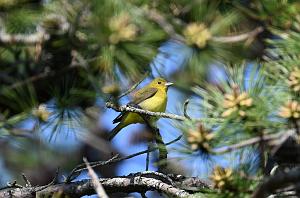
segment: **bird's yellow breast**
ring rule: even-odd
[[[158,90],[156,94],[153,96],[140,103],[139,105],[142,109],[151,111],[156,112],[165,112],[167,103],[167,95],[166,91],[162,90]],[[125,118],[124,122],[127,123],[144,123],[144,120],[139,114],[135,113],[129,113],[127,117]],[[153,122],[157,120],[159,118],[153,117],[150,120],[150,122]]]
[[[154,96],[140,103],[139,106],[143,109],[156,112],[164,112],[166,110],[167,98],[167,94],[165,93],[158,93],[161,91],[157,91],[159,92],[154,95]]]

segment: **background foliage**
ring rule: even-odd
[[[209,181],[214,188],[199,194],[211,197],[243,197],[252,195],[264,179],[268,177],[275,164],[280,165],[296,166],[300,160],[297,152],[299,140],[297,136],[299,132],[300,103],[299,99],[300,79],[299,55],[300,51],[300,5],[299,1],[275,0],[248,1],[244,0],[181,0],[154,1],[134,0],[127,1],[115,0],[51,0],[47,1],[33,0],[0,0],[0,140],[1,148],[0,167],[7,177],[0,178],[2,186],[10,179],[18,179],[22,171],[30,178],[33,184],[42,185],[50,181],[58,166],[65,175],[86,156],[89,161],[105,160],[111,157],[111,153],[122,153],[126,150],[119,150],[116,142],[109,143],[106,139],[114,114],[104,106],[107,100],[123,104],[127,102],[130,95],[118,100],[117,96],[129,89],[133,84],[147,77],[146,82],[154,77],[161,76],[176,84],[169,92],[169,104],[168,109],[177,114],[183,114],[183,100],[191,99],[186,111],[192,118],[185,121],[163,120],[158,125],[165,141],[177,136],[165,131],[174,131],[179,134],[184,134],[182,140],[170,147],[167,172],[198,176]],[[129,142],[130,147],[141,150],[152,137],[146,128],[138,128],[138,132],[117,141]],[[118,174],[118,167],[129,172],[136,171],[117,164],[96,169],[101,176],[108,177]],[[284,142],[275,142],[290,130],[295,130],[294,143],[284,148]],[[261,140],[246,145],[242,143],[267,135],[273,142]],[[144,170],[144,157],[134,163],[139,164],[137,170]],[[190,167],[190,160],[195,161],[196,166]],[[181,163],[174,163],[173,158],[178,159]],[[152,157],[156,159],[158,154],[154,152]]]

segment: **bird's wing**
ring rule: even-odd
[[[157,92],[158,91],[157,88],[150,88],[146,87],[139,90],[135,93],[133,99],[129,104],[137,105],[149,98],[155,95]],[[124,113],[120,113],[113,121],[113,123],[117,123],[122,121],[121,120],[129,113],[127,112],[122,112]]]
[[[132,102],[129,103],[137,105],[149,98],[153,96],[157,93],[158,89],[157,88],[153,88],[145,87],[145,88],[138,90],[134,95]]]

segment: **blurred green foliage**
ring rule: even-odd
[[[147,72],[153,77],[153,66],[160,56],[164,56],[161,69],[171,71],[166,77],[175,82],[175,88],[182,94],[195,98],[189,107],[201,114],[197,122],[192,120],[175,124],[185,135],[184,149],[179,152],[190,154],[197,152],[213,155],[212,150],[265,134],[278,133],[285,130],[297,128],[298,116],[283,116],[282,111],[300,113],[300,108],[287,105],[286,101],[296,101],[292,104],[299,104],[300,76],[299,56],[300,52],[300,5],[299,1],[277,0],[234,1],[220,0],[155,0],[151,1],[139,0],[54,0],[50,1],[32,0],[14,1],[0,0],[0,140],[6,148],[0,151],[6,159],[5,163],[12,167],[21,164],[28,167],[33,167],[38,163],[35,155],[26,150],[15,152],[9,141],[17,136],[28,137],[47,127],[53,129],[53,135],[66,127],[76,128],[72,121],[80,123],[89,116],[86,112],[89,107],[100,106],[100,111],[104,101],[110,98],[109,92],[115,96],[137,81]],[[233,177],[228,189],[201,192],[200,197],[206,194],[210,197],[245,197],[250,195],[258,183],[255,179],[244,179],[250,177],[250,161],[232,171]],[[172,49],[163,52],[159,49],[167,42],[178,43],[184,47],[172,55]],[[171,56],[184,57],[185,62],[176,69],[170,69],[173,65],[165,63]],[[224,72],[223,79],[218,79],[209,73],[212,64]],[[22,123],[29,120],[35,123],[31,131],[22,130]],[[55,152],[45,153],[41,150],[40,156],[52,156],[43,161],[43,166],[57,154]],[[199,121],[204,123],[205,133],[198,127]],[[23,148],[32,149],[30,143],[25,141]],[[263,166],[254,175],[261,178]],[[257,153],[258,146],[253,146],[250,150]],[[267,150],[259,154],[262,159]],[[16,140],[20,145],[24,142]]]

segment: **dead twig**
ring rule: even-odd
[[[256,190],[253,194],[252,197],[255,198],[262,198],[266,197],[276,190],[281,188],[285,187],[290,184],[297,183],[300,181],[300,169],[298,168],[295,169],[290,171],[286,173],[279,173],[269,177],[270,178],[265,179],[265,180]]]
[[[271,146],[277,146],[281,144],[286,138],[294,134],[295,132],[292,130],[288,131],[284,131],[279,133],[273,134],[269,134],[256,137],[245,140],[233,145],[225,146],[220,148],[216,148],[211,151],[209,151],[213,154],[217,154],[217,155],[226,153],[252,145],[257,144],[263,142],[268,142],[268,145]]]
[[[98,177],[94,171],[89,164],[89,163],[86,158],[83,158],[83,160],[85,163],[88,170],[88,173],[92,180],[93,185],[96,192],[99,198],[109,198],[104,189],[101,183],[99,182]]]
[[[136,88],[149,74],[149,72],[146,72],[140,80],[136,83],[129,89],[125,92],[118,96],[117,99],[119,99],[127,95],[132,92],[132,91],[136,89]]]
[[[227,36],[221,36],[215,37],[217,36],[212,37],[211,40],[216,42],[223,43],[231,43],[240,42],[248,39],[253,38],[265,30],[264,29],[263,27],[258,27],[253,30],[252,31],[237,35]]]
[[[108,160],[104,161],[100,161],[92,162],[89,163],[92,168],[99,166],[107,165],[118,162],[133,158],[134,157],[151,152],[155,151],[155,150],[159,149],[159,146],[155,146],[157,147],[152,147],[149,149],[132,154],[124,157],[120,157],[119,159],[119,154],[117,154]],[[74,179],[75,179],[77,175],[81,173],[82,171],[87,169],[85,163],[77,165],[73,170],[72,170],[67,178],[66,177],[65,183],[69,183]],[[180,136],[179,136],[173,140],[165,144],[167,146],[172,144],[180,140],[182,136],[181,134]]]

